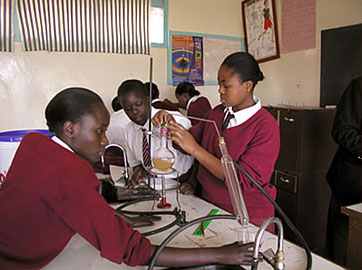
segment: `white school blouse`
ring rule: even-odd
[[[138,125],[132,121],[125,127],[124,131],[126,148],[128,161],[130,166],[133,167],[142,164],[144,167],[143,160],[142,146],[143,134],[142,129],[148,130],[148,121],[142,126]],[[175,162],[172,168],[175,169],[175,172],[166,176],[166,178],[176,178],[178,173],[179,176],[187,172],[193,164],[194,159],[191,155],[184,154],[177,150],[172,147],[172,143],[169,139],[168,143],[168,147],[172,152],[175,156]],[[185,118],[181,113],[174,111],[166,111],[172,114],[176,122],[180,124],[187,129],[191,128],[191,123],[189,119]],[[160,138],[157,136],[152,136],[151,141],[151,160],[154,155],[155,151],[160,145]],[[160,128],[157,128],[152,125],[152,132],[159,134],[160,132]],[[152,118],[160,109],[156,109],[152,107],[151,114]]]
[[[131,121],[123,109],[120,110],[112,114],[110,118],[110,123],[106,133],[107,138],[110,144],[117,144],[123,147],[123,148],[127,147],[125,145],[124,130],[125,128]]]

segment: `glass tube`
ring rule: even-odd
[[[247,210],[243,196],[241,192],[240,185],[236,171],[233,161],[231,157],[228,153],[225,141],[221,135],[215,121],[196,117],[185,116],[181,116],[186,118],[193,119],[205,122],[209,122],[213,124],[215,128],[218,137],[219,145],[220,150],[222,155],[221,160],[222,165],[226,183],[232,203],[235,215],[237,216],[238,221],[246,231],[249,222],[249,218]],[[174,114],[170,113],[175,116],[180,116],[180,115]]]
[[[240,185],[233,161],[228,153],[224,138],[219,136],[219,145],[222,155],[221,160],[224,173],[225,179],[227,185],[235,215],[237,216],[239,223],[243,226],[247,226],[249,221],[249,217],[247,211],[246,205],[241,192]]]

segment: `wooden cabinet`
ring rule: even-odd
[[[362,203],[361,203],[350,206],[345,206],[341,208],[341,212],[349,217],[348,245],[347,248],[347,259],[346,266],[350,269],[362,269],[362,259],[361,255],[362,251]]]
[[[297,228],[299,229],[312,251],[321,255],[324,254],[327,223],[327,218],[330,195],[330,190],[325,177],[328,169],[337,147],[331,136],[331,131],[335,113],[335,109],[290,107],[265,107],[277,120],[280,127],[280,134],[281,144],[279,156],[275,166],[272,182],[277,188],[277,197],[276,201]],[[296,242],[296,238],[293,232],[284,223],[285,239]]]

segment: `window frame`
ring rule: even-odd
[[[164,35],[163,43],[157,43],[151,42],[151,47],[154,48],[167,48],[168,46],[168,1],[170,0],[151,0],[151,7],[153,7],[162,8],[164,12],[164,32],[163,37]]]

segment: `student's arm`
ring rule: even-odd
[[[253,243],[241,244],[236,243],[214,248],[172,248],[168,247],[164,248],[157,259],[156,264],[158,266],[183,266],[213,264],[219,264],[250,265],[253,254]],[[152,246],[153,251],[157,246]]]
[[[224,175],[221,162],[218,158],[211,154],[206,150],[198,144],[190,132],[180,125],[174,122],[170,122],[172,123],[168,123],[169,132],[173,141],[178,145],[187,153],[191,155],[203,166],[219,179],[223,181],[224,179]]]
[[[173,102],[166,98],[166,99],[163,100],[163,102],[171,104],[176,106],[182,108],[180,104],[177,102]]]
[[[167,124],[172,141],[182,148],[183,151],[197,159],[199,163],[203,166],[219,179],[224,181],[224,176],[221,162],[218,158],[211,154],[198,144],[190,132],[181,125],[175,122],[174,117],[165,111],[159,111],[152,119],[153,125],[157,127],[161,125],[166,116]]]
[[[180,187],[180,191],[182,194],[189,195],[193,195],[193,194],[197,195],[199,184],[197,179],[197,175],[199,167],[199,165],[198,161],[195,160],[193,164],[191,173],[189,177],[186,182],[182,183]]]
[[[146,178],[146,174],[147,174],[145,169],[143,168],[142,164],[141,164],[134,167],[133,168],[133,173],[129,181],[129,188],[135,188],[137,184],[138,185],[142,183],[141,182],[145,180]]]

